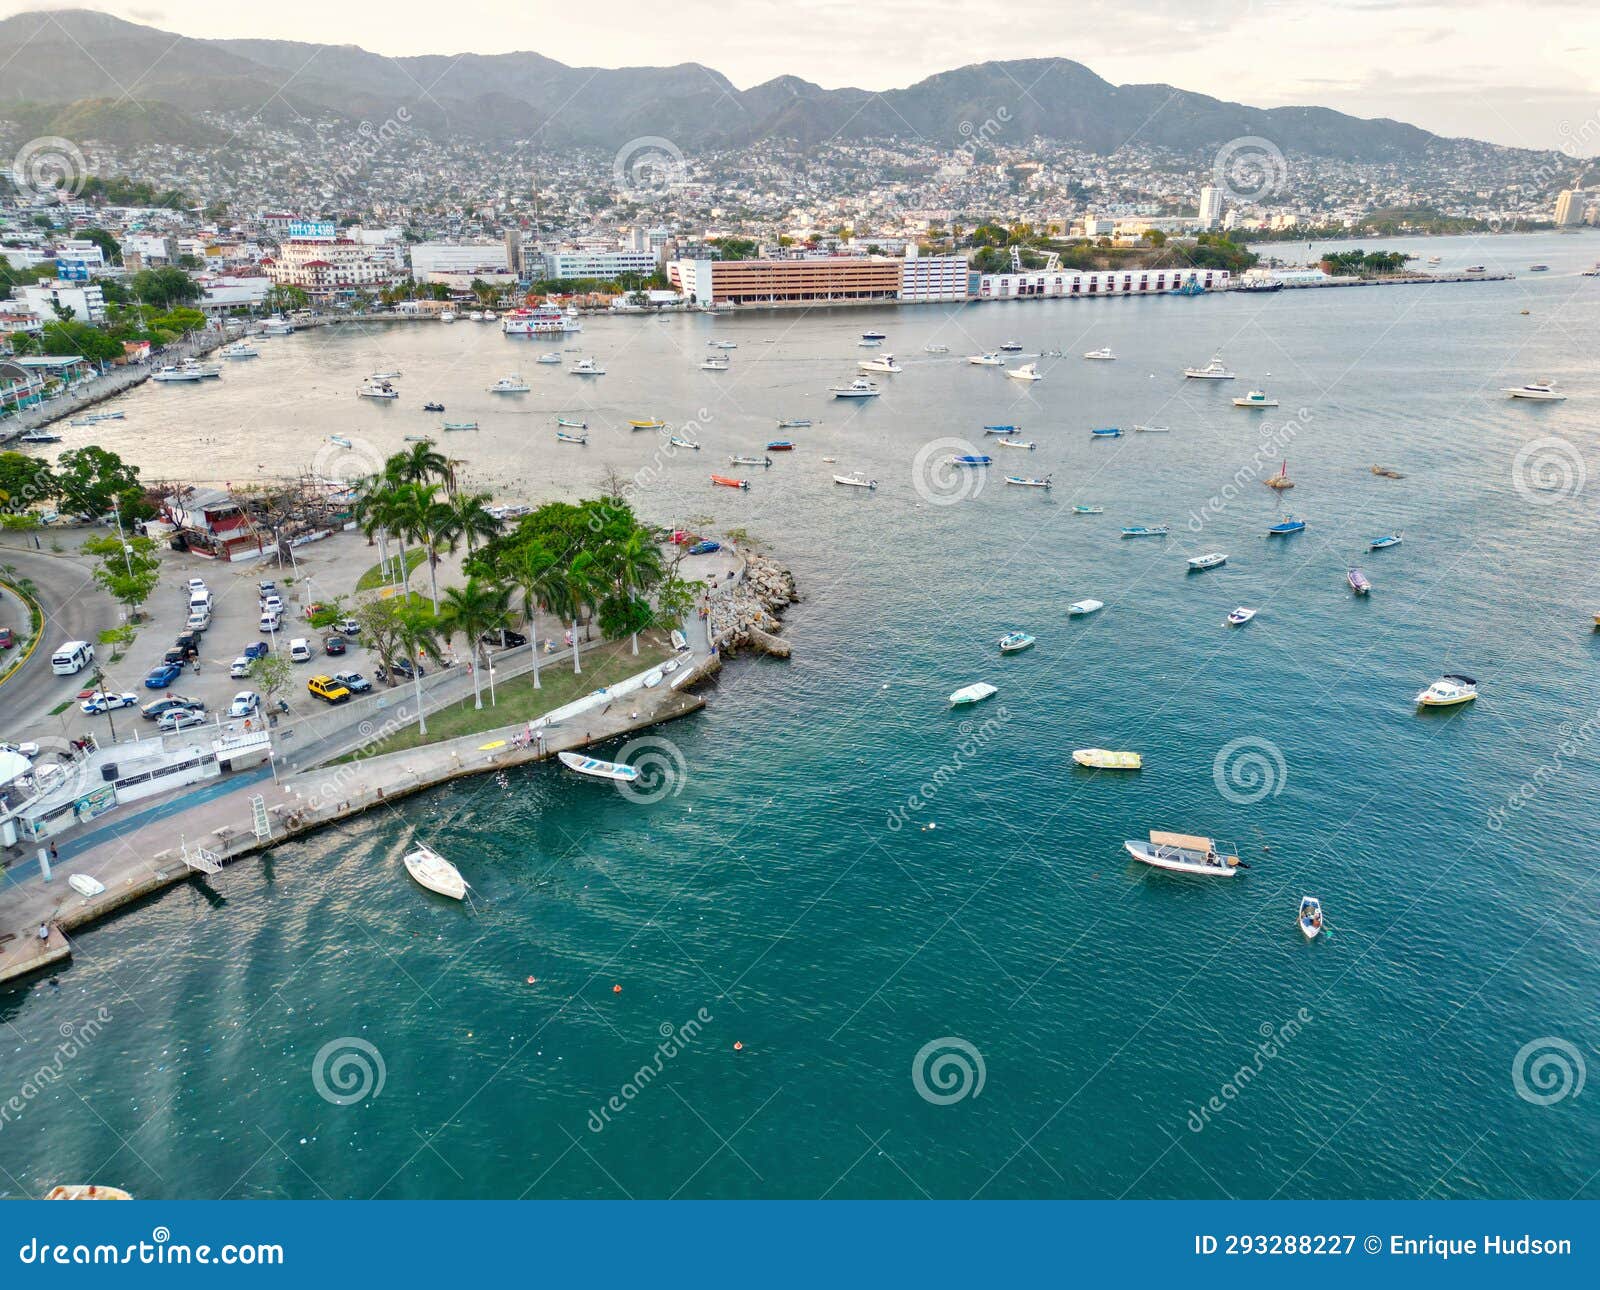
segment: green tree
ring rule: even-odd
[[[268,705],[293,682],[293,667],[289,660],[281,654],[269,653],[252,660],[247,675]]]
[[[482,657],[481,638],[484,633],[504,629],[509,623],[510,588],[488,584],[470,576],[465,586],[447,588],[439,620],[440,626],[448,637],[458,633],[464,635],[473,676],[475,709],[482,709],[480,677]]]
[[[56,494],[56,484],[53,472],[48,462],[41,458],[12,451],[0,453],[0,504],[8,512],[23,512],[36,503],[48,500]]]
[[[95,243],[102,251],[105,261],[109,265],[117,265],[122,263],[122,255],[120,245],[114,236],[106,230],[98,227],[91,227],[76,231],[76,237]]]
[[[153,539],[139,536],[109,535],[90,539],[83,544],[82,552],[97,558],[99,562],[92,571],[94,579],[116,600],[126,606],[128,620],[137,621],[139,608],[148,598],[158,581],[160,570],[159,546]]]
[[[276,284],[267,291],[263,301],[263,306],[268,312],[281,313],[309,308],[310,299],[307,293],[299,287],[288,284]]]
[[[200,299],[204,290],[180,268],[170,267],[142,270],[132,275],[126,282],[128,293],[135,299],[160,310],[164,310]]]
[[[56,490],[65,508],[76,514],[98,517],[112,510],[114,498],[119,502],[123,520],[149,517],[154,512],[144,500],[137,468],[123,462],[117,454],[94,445],[61,453],[56,465]]]
[[[408,603],[396,611],[396,632],[399,644],[413,667],[413,684],[417,709],[419,734],[426,735],[426,728],[420,681],[421,673],[418,665],[424,656],[438,665],[442,660],[439,623],[436,615],[424,606]]]

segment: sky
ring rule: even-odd
[[[331,5],[282,0],[266,5],[218,5],[212,0],[111,0],[83,6],[190,36],[272,38],[357,46],[390,55],[531,50],[576,66],[666,65],[699,61],[744,88],[786,73],[829,87],[895,88],[943,70],[992,59],[1058,56],[1077,60],[1114,83],[1163,83],[1260,107],[1316,103],[1361,116],[1387,116],[1443,134],[1588,155],[1600,154],[1600,7],[1591,0],[1422,0],[1016,0],[981,8],[968,0],[650,0],[610,0],[600,11],[542,0],[453,0],[447,8],[395,0],[339,0]],[[0,15],[73,5],[0,0]]]

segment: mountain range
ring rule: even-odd
[[[640,136],[663,136],[687,151],[743,146],[769,137],[811,144],[830,139],[906,139],[955,148],[975,134],[1003,144],[1044,136],[1108,154],[1132,140],[1189,152],[1250,135],[1269,139],[1284,152],[1361,162],[1412,161],[1442,142],[1438,135],[1389,119],[1362,119],[1321,107],[1254,108],[1163,85],[1113,85],[1077,62],[1056,58],[981,63],[938,74],[896,91],[830,90],[789,75],[741,91],[719,72],[699,64],[615,69],[571,67],[531,52],[390,57],[353,47],[270,40],[212,40],[187,37],[87,10],[25,12],[0,22],[0,116],[51,126],[67,108],[97,124],[108,143],[134,142],[150,128],[134,119],[160,104],[163,127],[192,142],[206,138],[206,127],[183,128],[182,115],[205,111],[251,114],[278,124],[331,116],[378,123],[396,116],[428,134],[494,143],[530,138],[549,146],[617,148]]]

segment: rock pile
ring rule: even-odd
[[[799,599],[793,575],[768,557],[748,554],[742,577],[712,591],[709,603],[709,634],[714,644],[726,655],[746,646],[780,657],[789,657],[790,645],[775,634],[782,630],[781,611]]]

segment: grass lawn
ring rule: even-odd
[[[371,748],[367,755],[381,755],[530,720],[573,701],[601,687],[617,683],[673,656],[670,646],[658,638],[641,635],[639,655],[631,654],[629,640],[595,643],[581,652],[582,673],[574,676],[570,660],[540,665],[541,688],[535,689],[530,673],[496,685],[497,706],[490,707],[486,676],[483,687],[483,709],[475,710],[470,692],[460,703],[427,715],[427,736],[419,736],[415,723]],[[526,646],[500,657],[526,655]],[[351,754],[340,761],[358,760],[361,754]]]
[[[374,590],[389,584],[384,575],[382,562],[374,565],[361,575],[356,585],[356,592]],[[404,558],[407,576],[426,561],[426,550],[421,546],[407,551]],[[395,564],[391,558],[390,565]]]

